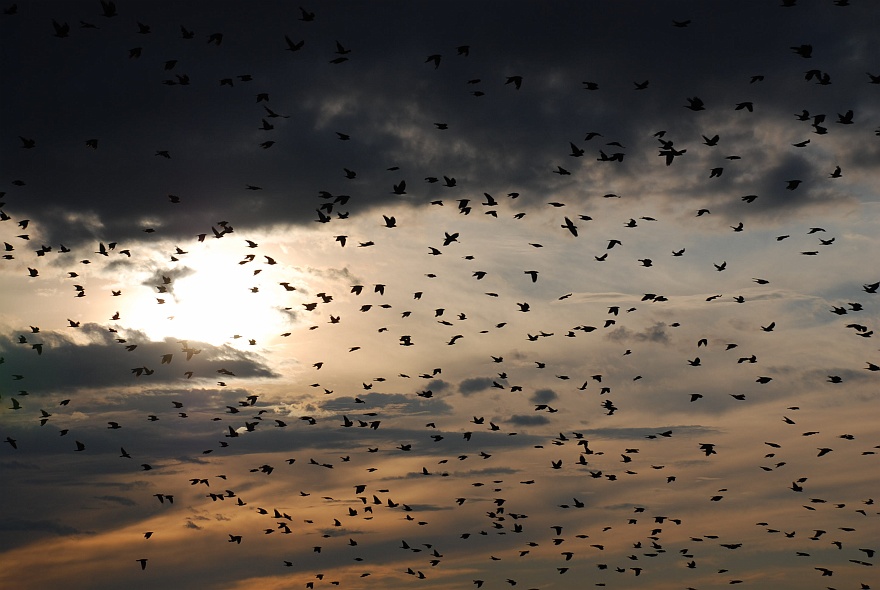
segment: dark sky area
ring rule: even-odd
[[[866,0],[484,2],[320,2],[33,0],[4,5],[0,19],[0,242],[0,586],[7,588],[371,588],[708,589],[728,586],[865,590],[876,584],[878,367],[880,180],[880,6]]]

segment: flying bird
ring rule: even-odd
[[[691,98],[687,98],[688,104],[684,107],[694,111],[698,111],[705,110],[705,106],[703,101],[697,96]]]
[[[287,46],[286,50],[293,52],[298,51],[303,48],[305,41],[303,40],[296,42],[286,35],[284,37]]]
[[[506,79],[505,84],[513,84],[518,91],[521,87],[523,79],[522,76],[516,75],[512,76],[508,76]]]

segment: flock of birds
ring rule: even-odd
[[[571,290],[549,301],[521,301],[481,287],[500,271],[481,264],[481,253],[458,256],[478,218],[500,224],[518,224],[537,207],[530,202],[514,213],[510,208],[530,198],[512,191],[499,199],[446,173],[423,179],[455,196],[427,201],[422,206],[448,224],[461,219],[461,228],[441,230],[411,250],[412,257],[450,264],[477,289],[461,298],[489,297],[505,319],[476,328],[470,310],[431,305],[430,283],[444,280],[440,271],[422,275],[414,292],[407,277],[345,285],[346,292],[317,292],[287,276],[295,264],[265,247],[258,228],[235,229],[233,220],[207,221],[188,244],[163,253],[168,270],[149,289],[154,304],[174,307],[176,270],[187,265],[187,254],[222,240],[238,243],[243,257],[229,262],[230,272],[252,269],[253,285],[226,285],[256,294],[272,290],[295,322],[272,342],[314,339],[350,319],[382,316],[370,327],[387,353],[387,367],[364,367],[356,386],[329,378],[311,384],[311,411],[298,414],[248,380],[241,358],[224,360],[224,348],[199,341],[199,334],[175,334],[179,348],[152,355],[163,343],[150,342],[118,312],[106,319],[85,318],[79,309],[61,326],[23,325],[3,347],[10,359],[2,359],[4,460],[27,460],[35,436],[63,437],[70,452],[83,456],[95,451],[127,465],[126,477],[162,474],[169,460],[136,447],[140,437],[124,438],[160,421],[164,437],[196,420],[211,420],[210,444],[188,474],[180,472],[153,481],[137,501],[165,511],[176,511],[194,536],[200,532],[192,510],[222,510],[230,527],[212,542],[244,547],[264,536],[297,538],[295,558],[281,545],[273,546],[278,573],[298,587],[349,586],[444,583],[479,587],[649,587],[670,577],[689,589],[686,571],[714,571],[707,584],[750,584],[745,565],[725,565],[726,552],[748,552],[750,541],[694,531],[687,506],[676,513],[635,502],[622,511],[602,511],[586,497],[598,485],[618,486],[637,477],[687,494],[687,484],[664,460],[663,444],[682,435],[689,441],[677,452],[710,466],[738,452],[677,428],[638,431],[643,444],[624,443],[580,430],[546,433],[555,424],[600,423],[601,417],[625,415],[627,382],[604,373],[553,373],[553,359],[523,361],[516,351],[533,343],[607,335],[628,326],[637,311],[675,297],[648,291],[628,303],[608,305],[601,318],[574,326],[564,306],[588,286],[571,282]],[[799,509],[840,521],[840,527],[789,530],[769,519],[756,525],[801,559],[826,588],[871,588],[876,544],[850,543],[847,537],[868,529],[880,534],[874,498],[811,497],[811,484],[835,449],[827,432],[817,447],[791,451],[768,431],[752,477],[784,471],[774,485]],[[125,370],[138,386],[152,377],[174,382],[175,392],[215,388],[217,407],[194,407],[181,392],[171,405],[136,418],[122,413],[98,427],[73,420],[80,392],[35,391],[27,385],[35,376],[19,370],[10,351],[28,350],[51,373],[55,347],[74,346],[70,331],[100,332],[136,359]],[[96,235],[96,243],[34,246],[29,234],[40,225],[39,211],[27,207],[27,181],[16,180],[0,201],[0,229],[4,237],[3,274],[19,273],[34,287],[68,281],[73,299],[91,298],[92,267],[143,262],[163,237],[161,227],[142,227],[143,237],[126,244]],[[486,412],[458,425],[443,415],[401,415],[385,409],[379,392],[404,391],[412,407],[441,409],[433,402],[448,400],[453,351],[482,335],[500,335],[508,349],[483,351],[479,376],[462,380],[459,390],[466,397],[500,394],[529,402],[533,415],[518,418],[526,434]],[[401,229],[408,214],[389,211],[376,220],[376,234],[360,237],[348,224],[361,218],[356,196],[319,190],[309,229],[338,249],[381,249],[385,237]],[[874,329],[869,322],[848,318],[876,314],[880,281],[865,275],[859,292],[827,311],[846,318],[842,328],[864,341],[869,356]],[[761,362],[756,354],[713,336],[700,338],[682,365],[701,367],[714,362],[750,367]],[[302,434],[291,450],[333,437],[345,454],[335,458],[251,451],[247,441],[293,431]],[[567,157],[578,163],[588,159],[588,144],[598,165],[621,165],[632,156],[623,145],[591,130],[579,142],[569,141]],[[552,200],[545,206],[557,216],[552,241],[562,238],[580,249],[595,214],[574,214],[572,204]],[[338,351],[333,357],[301,360],[316,376],[357,366],[361,342],[334,333],[327,337]],[[53,20],[45,36],[68,39],[121,21],[114,1],[101,0],[100,22]],[[138,576],[167,570],[157,546],[167,531],[147,530],[138,553],[125,558]],[[865,123],[851,109],[829,116],[804,110],[793,116],[808,125],[817,141],[838,127]],[[398,347],[430,347],[430,364],[416,372],[388,374]],[[662,130],[653,134],[659,159],[670,168],[696,151]],[[554,491],[552,476],[581,477],[583,494],[531,511]],[[870,470],[880,445],[867,444],[851,432],[832,435],[843,445],[863,445],[854,470]],[[270,107],[268,93],[259,93],[259,129],[267,137],[289,117]],[[535,458],[524,474],[499,461],[527,454],[508,446],[516,435],[533,443]],[[805,227],[802,233],[816,245],[795,252],[812,257],[838,243],[823,227]],[[627,240],[610,238],[586,259],[600,273]],[[162,85],[185,86],[196,83],[175,59],[166,60]],[[561,278],[558,269],[523,268],[516,271],[526,287]],[[225,35],[179,27],[182,40],[222,46]],[[480,507],[449,521],[469,523],[466,531],[434,535],[445,515],[475,506]],[[141,59],[153,27],[138,20],[131,36],[143,41],[128,51],[129,59]],[[685,247],[630,260],[635,269],[659,266],[661,257],[686,257]],[[559,304],[545,328],[523,329],[518,315],[544,313]],[[264,344],[257,335],[230,333],[230,343],[247,352]],[[413,180],[396,176],[384,189],[395,197],[408,198]],[[308,52],[302,38],[292,33],[278,40],[279,52]],[[335,52],[326,67],[342,66],[357,53],[335,39]],[[658,218],[646,215],[621,220],[622,232],[657,224]],[[524,75],[504,75],[497,84],[515,93],[530,82]],[[37,152],[52,138],[19,135],[20,149]],[[880,365],[875,357],[845,371],[861,371],[876,383]],[[831,85],[833,74],[810,68],[804,77],[809,84]],[[704,303],[748,303],[748,296],[711,294]],[[554,564],[550,573],[521,565],[535,554]],[[282,493],[259,496],[265,481],[286,478]],[[401,312],[385,296],[406,291],[412,308]],[[696,112],[710,108],[699,96],[690,96],[677,106]],[[424,509],[439,489],[450,494],[440,512]],[[437,52],[421,58],[426,68],[442,69],[446,57]],[[702,501],[716,505],[731,495],[729,487],[720,487]],[[400,542],[373,541],[383,528],[402,532]],[[779,428],[796,426],[798,406],[788,406]],[[792,59],[812,59],[812,45],[791,46]],[[483,81],[467,80],[474,100],[488,96]],[[300,7],[299,26],[308,27],[321,15]],[[784,330],[775,320],[753,326],[757,334]],[[251,75],[219,79],[219,87],[253,82]],[[571,513],[587,508],[596,511],[589,528]],[[552,165],[545,174],[576,175],[573,165]],[[451,583],[442,574],[458,562],[468,565]],[[728,396],[744,405],[755,399],[741,388]],[[731,272],[727,260],[717,260],[706,274]],[[428,123],[438,135],[455,133],[450,123]],[[316,501],[323,485],[348,490]],[[775,377],[759,371],[748,378],[761,387]],[[723,139],[706,133],[702,146],[714,150]],[[840,165],[829,164],[827,183],[844,175]],[[707,393],[688,393],[687,405],[705,403]],[[344,161],[339,167],[346,181],[360,178]],[[385,472],[397,463],[407,467],[397,481]],[[109,292],[110,302],[130,296],[127,287]],[[791,178],[780,190],[799,191],[803,180]],[[525,252],[539,252],[546,244],[522,241]],[[846,373],[827,375],[829,385],[844,384]],[[82,138],[87,149],[100,150],[100,138]],[[153,158],[174,159],[174,150],[156,149]],[[456,58],[468,59],[471,46],[455,46]],[[451,467],[465,461],[482,465],[467,472]],[[545,386],[550,381],[569,390],[563,397]],[[18,5],[5,8],[5,19],[19,18]],[[774,278],[750,277],[757,288],[770,284]],[[409,331],[406,321],[439,326]],[[168,206],[179,206],[186,198],[169,193]],[[754,102],[740,102],[733,109],[754,112]],[[599,82],[583,81],[585,91],[600,91]],[[271,150],[278,142],[265,138],[257,147]],[[788,463],[799,464],[802,471],[785,476]],[[337,141],[353,141],[352,133],[335,132]],[[708,178],[721,177],[724,165],[710,169]],[[239,458],[254,455],[253,463],[242,470]],[[650,89],[647,80],[634,83],[637,93]],[[865,83],[880,84],[880,76],[869,73]],[[745,208],[761,197],[741,196]],[[712,215],[708,208],[698,208],[693,217]],[[729,231],[745,232],[744,222],[736,222]],[[672,21],[674,28],[691,27],[690,21]],[[804,439],[822,434],[820,430],[804,430]],[[605,203],[626,198],[607,192]],[[260,184],[248,184],[242,190],[262,191]],[[382,173],[403,174],[394,165]],[[832,585],[843,576],[850,586]],[[659,330],[680,327],[674,320]],[[792,146],[807,148],[810,138]],[[355,387],[358,395],[339,396]],[[762,74],[747,83],[764,83]]]

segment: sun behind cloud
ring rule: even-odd
[[[291,316],[284,312],[284,289],[272,280],[272,269],[259,262],[243,259],[240,265],[230,265],[230,249],[193,248],[186,256],[186,272],[157,273],[159,279],[155,285],[154,303],[134,307],[125,319],[128,326],[142,331],[155,340],[171,337],[195,340],[217,345],[228,343],[245,346],[261,345],[271,337],[282,333]]]

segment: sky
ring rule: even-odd
[[[609,2],[291,1],[7,1],[0,16],[0,64],[5,85],[0,112],[0,478],[0,586],[25,590],[61,586],[77,589],[485,588],[706,590],[721,587],[880,588],[876,575],[880,388],[880,266],[880,45],[877,4],[863,0]]]

